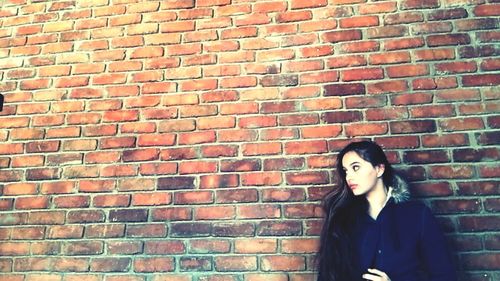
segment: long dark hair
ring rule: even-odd
[[[367,203],[364,196],[354,196],[346,181],[346,173],[342,165],[342,160],[345,154],[352,151],[356,152],[361,158],[375,166],[383,164],[385,168],[382,179],[386,187],[395,185],[395,173],[384,152],[380,146],[374,142],[370,141],[360,141],[358,142],[352,142],[342,149],[337,156],[336,167],[338,187],[333,189],[324,197],[323,201],[324,221],[320,236],[320,246],[318,254],[316,258],[318,273],[318,281],[346,281],[360,279],[354,276],[355,272],[354,266],[355,262],[353,244],[351,240],[353,237],[353,228],[357,218],[367,210]]]

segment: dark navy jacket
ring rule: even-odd
[[[385,272],[392,281],[456,281],[456,275],[453,263],[441,230],[429,208],[422,203],[416,202],[397,202],[394,198],[390,198],[386,205],[379,214],[376,220],[372,219],[368,214],[362,216],[355,225],[355,245],[358,263],[357,276],[367,273],[367,268],[374,268]]]

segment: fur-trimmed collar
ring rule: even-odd
[[[394,185],[392,187],[391,197],[393,198],[395,203],[399,203],[407,201],[410,199],[410,194],[408,185],[406,181],[398,175],[395,175]]]

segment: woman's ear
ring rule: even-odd
[[[376,166],[377,177],[380,177],[378,178],[382,177],[382,176],[384,173],[385,169],[385,165],[384,164],[380,164]]]

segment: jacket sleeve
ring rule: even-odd
[[[430,281],[457,281],[456,273],[452,259],[443,234],[442,233],[439,225],[428,207],[425,205],[422,213],[422,226],[421,239],[419,244],[421,257]]]

